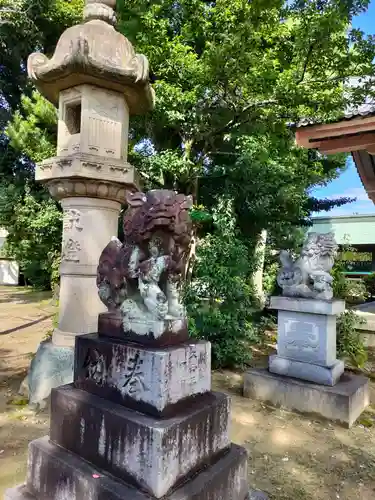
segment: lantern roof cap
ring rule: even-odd
[[[41,53],[32,53],[28,59],[28,72],[29,76],[41,93],[56,106],[61,91],[78,85],[89,84],[119,92],[124,94],[131,114],[142,114],[153,108],[154,102],[154,93],[149,81],[149,65],[146,56],[136,53],[130,41],[115,29],[116,18],[114,9],[116,0],[86,0],[83,16],[83,23],[66,29],[61,36],[51,58]]]

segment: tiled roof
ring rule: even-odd
[[[366,116],[370,115],[375,114],[375,102],[373,98],[368,98],[367,102],[364,103],[359,106],[347,108],[344,113],[344,118],[346,119],[350,119],[355,118],[361,116]]]
[[[365,117],[370,116],[375,114],[375,97],[368,97],[363,104],[355,106],[350,106],[345,109],[341,118],[331,122],[333,123],[344,120],[349,120],[360,117]],[[325,123],[320,120],[308,119],[302,119],[296,124],[297,128],[311,125],[315,125]],[[365,83],[369,83],[369,79],[363,78],[350,78],[349,85],[353,87],[362,85]],[[375,81],[374,84],[375,87]]]

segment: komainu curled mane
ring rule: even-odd
[[[100,298],[110,311],[120,311],[123,318],[124,330],[131,329],[134,323],[141,322],[149,324],[154,321],[181,319],[185,316],[179,293],[184,269],[189,254],[192,231],[192,225],[189,214],[189,209],[192,205],[192,198],[167,190],[151,190],[146,194],[138,192],[127,196],[128,208],[123,219],[124,243],[114,237],[101,254],[97,275],[97,283]]]
[[[338,248],[334,238],[334,233],[329,233],[323,234],[312,232],[308,236],[306,241],[302,249],[300,257],[294,261],[289,252],[283,250],[280,254],[280,259],[282,267],[278,275],[277,281],[279,285],[283,290],[283,295],[288,296],[311,298],[327,300],[331,300],[333,296],[332,283],[332,277],[330,273],[334,263],[334,258]]]

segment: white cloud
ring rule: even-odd
[[[367,194],[367,193],[363,187],[359,187],[355,188],[351,188],[346,190],[342,192],[327,196],[327,198],[333,200],[338,199],[343,197],[352,198],[356,198],[357,203],[358,202],[368,202],[373,203],[369,198]]]

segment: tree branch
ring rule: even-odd
[[[230,130],[230,128],[239,123],[243,115],[252,109],[254,109],[278,104],[278,101],[275,99],[267,99],[269,100],[260,101],[251,103],[246,106],[240,111],[230,120],[224,125],[214,130],[207,134],[202,136],[200,139],[206,139],[211,136],[215,136],[219,134],[222,134]]]
[[[315,41],[311,43],[309,48],[307,54],[303,68],[301,76],[297,81],[296,84],[298,85],[302,83],[305,77],[305,76],[310,59],[311,56],[315,45],[316,43],[316,41]]]

